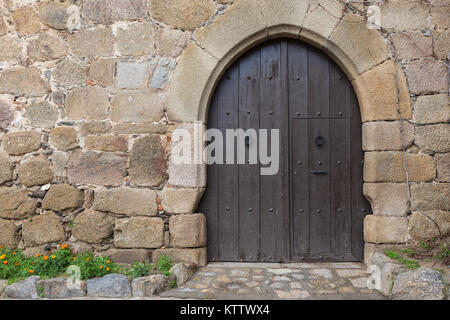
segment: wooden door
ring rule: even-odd
[[[358,104],[352,86],[345,75],[334,62],[320,51],[300,41],[284,39],[277,39],[263,44],[249,51],[229,68],[218,85],[210,106],[208,128],[218,128],[226,138],[226,129],[279,129],[279,172],[269,176],[260,174],[261,165],[249,163],[239,164],[224,157],[224,164],[215,164],[208,166],[208,182],[205,194],[199,206],[199,212],[206,213],[208,225],[208,255],[210,261],[259,261],[263,262],[314,261],[355,261],[363,259],[363,217],[369,213],[370,207],[362,194],[362,176],[361,123]],[[246,147],[251,148],[256,141],[249,139]]]

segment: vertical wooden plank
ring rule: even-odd
[[[308,53],[308,69],[309,91],[309,118],[329,118],[330,115],[329,110],[329,93],[330,95],[329,86],[329,58],[319,50],[309,46]]]
[[[289,108],[290,118],[308,118],[308,98],[309,100],[308,91],[308,46],[302,42],[290,40],[288,43],[288,64],[287,62],[288,70],[288,82]]]
[[[292,257],[297,260],[301,260],[303,256],[309,252],[309,240],[310,234],[309,227],[310,223],[309,218],[309,174],[309,145],[308,147],[309,136],[308,119],[291,119],[291,144],[292,162],[291,166],[292,170],[292,190],[291,194],[292,200],[291,216],[292,240]]]
[[[332,119],[330,122],[330,143],[331,149],[330,156],[331,200],[331,240],[332,252],[338,259],[343,259],[345,255],[351,253],[351,187],[350,136],[350,119]]]
[[[204,194],[199,206],[198,212],[204,213],[207,220],[207,225],[208,243],[207,247],[208,253],[208,261],[216,261],[219,259],[218,244],[218,222],[217,201],[218,197],[217,192],[218,185],[217,172],[217,165],[209,165],[207,169],[207,186]],[[217,89],[212,100],[208,118],[208,128],[217,128],[218,120],[218,89]]]
[[[330,70],[330,118],[339,119],[348,119],[351,117],[350,108],[350,101],[351,85],[348,79],[342,70],[329,58]]]
[[[320,258],[320,256],[329,253],[331,248],[330,222],[330,177],[329,173],[330,167],[329,161],[330,157],[330,144],[329,123],[329,119],[309,119],[309,125],[310,129],[309,134],[309,141],[310,163],[309,161],[310,175],[309,185],[310,193],[310,253],[315,254]],[[316,145],[316,140],[319,136],[325,139],[324,144],[320,147]],[[315,171],[320,174],[314,174]]]
[[[260,241],[260,221],[259,217],[260,213],[259,202],[259,164],[249,164],[249,157],[248,152],[251,147],[258,146],[258,141],[254,139],[250,139],[249,144],[246,148],[246,164],[239,164],[239,260],[244,261],[257,261]],[[259,130],[259,98],[260,94],[259,90],[260,64],[260,50],[254,50],[241,59],[239,65],[239,128],[245,130],[250,129]]]
[[[221,261],[238,261],[239,229],[239,212],[238,208],[239,194],[239,186],[238,167],[235,160],[234,164],[230,164],[218,165],[218,213],[219,217],[218,221],[219,225],[218,239],[219,245],[219,257]],[[218,129],[225,134],[226,129],[233,129],[238,127],[239,112],[238,107],[238,98],[239,92],[238,85],[238,66],[232,66],[227,73],[219,89],[218,106],[219,113],[218,120]]]
[[[362,134],[361,117],[358,103],[356,95],[353,89],[351,87],[350,102],[350,106],[352,115],[351,120],[351,157],[352,197],[352,219],[351,223],[352,229],[352,252],[355,259],[361,261],[363,258],[364,247],[363,230],[364,217],[372,211],[369,203],[363,194],[363,165],[362,138]]]
[[[281,250],[281,244],[282,236],[279,231],[282,230],[282,203],[283,191],[281,172],[276,175],[260,177],[260,199],[261,221],[261,260],[271,262],[280,261],[282,255]],[[280,104],[281,98],[281,78],[280,61],[281,49],[280,42],[270,42],[263,45],[261,49],[260,111],[260,128],[269,130],[279,128],[280,130],[281,112]],[[269,143],[269,151],[272,147]],[[271,140],[269,134],[269,142]]]

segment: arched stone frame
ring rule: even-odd
[[[322,50],[340,66],[352,83],[358,98],[361,111],[362,123],[373,121],[398,120],[400,112],[403,119],[411,119],[412,113],[410,97],[406,79],[400,66],[392,60],[389,48],[386,41],[377,29],[369,28],[364,18],[359,15],[345,12],[344,4],[331,0],[239,0],[209,25],[194,32],[193,39],[182,55],[172,80],[167,107],[167,114],[170,121],[183,122],[184,127],[192,128],[195,122],[205,128],[209,104],[216,86],[226,69],[238,58],[250,48],[271,38],[288,37],[304,41]],[[180,187],[202,189],[206,187],[206,166],[201,164],[185,165],[169,164],[169,185]],[[365,160],[364,169],[364,182],[384,182],[378,175],[383,169],[391,166],[389,157],[377,156],[370,159],[370,167]],[[377,243],[377,232],[391,232],[387,230],[380,230],[382,227],[378,220],[372,220],[365,224],[365,241]],[[363,136],[363,146],[366,139],[372,139],[380,133],[376,130],[372,130]],[[405,225],[405,220],[397,221],[391,220],[393,224],[400,223],[402,229]],[[405,241],[392,235],[392,243]],[[198,201],[198,194],[191,201]]]

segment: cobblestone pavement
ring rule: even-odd
[[[199,299],[229,299],[244,300],[261,299],[266,300],[275,299],[383,299],[383,296],[374,290],[369,290],[366,285],[368,275],[365,266],[359,263],[306,263],[284,264],[250,263],[212,263],[197,271],[193,278],[182,287],[167,291],[160,295],[164,298]]]

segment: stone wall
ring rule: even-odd
[[[381,28],[368,30],[366,23],[367,16],[364,4],[332,0],[233,1],[219,0],[2,0],[0,6],[0,243],[32,254],[52,249],[56,243],[68,242],[75,251],[87,249],[110,256],[119,262],[132,262],[166,254],[177,260],[192,261],[203,266],[206,262],[206,218],[195,210],[206,185],[205,165],[182,166],[170,162],[170,152],[176,143],[171,140],[172,132],[179,126],[192,129],[196,120],[204,121],[209,92],[198,87],[202,85],[212,90],[220,75],[216,66],[226,67],[227,59],[221,58],[240,48],[249,47],[262,39],[280,35],[302,39],[322,48],[342,66],[355,86],[362,110],[363,148],[365,152],[364,191],[372,206],[374,214],[366,218],[365,237],[368,252],[377,244],[405,242],[412,239],[438,235],[433,224],[420,213],[419,208],[437,221],[443,232],[449,232],[450,188],[450,110],[448,102],[448,69],[450,0],[408,2],[399,0],[373,1],[380,8]],[[412,208],[408,198],[402,148],[406,150],[406,163],[413,203]],[[158,203],[163,207],[165,214],[159,214]]]

